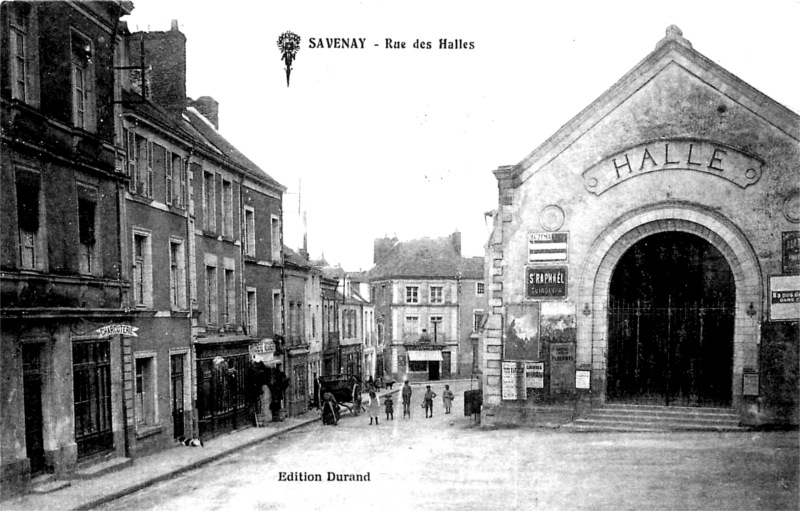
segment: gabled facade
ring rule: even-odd
[[[0,300],[2,304],[2,381],[0,385],[0,462],[2,498],[25,491],[32,475],[72,473],[76,465],[101,454],[125,455],[125,415],[122,360],[130,351],[129,283],[121,249],[121,200],[125,184],[120,157],[119,93],[114,70],[119,42],[114,30],[120,18],[132,9],[130,2],[103,2],[5,2],[0,5],[0,117],[2,124],[0,143],[0,223],[3,233],[0,254]]]
[[[472,318],[473,314],[483,308],[477,306],[477,284],[483,274],[480,263],[461,256],[461,234],[457,232],[446,238],[412,240],[408,242],[399,242],[395,239],[380,239],[375,242],[375,266],[370,272],[370,282],[373,292],[379,342],[384,342],[384,368],[387,378],[417,380],[438,380],[472,375],[471,364],[472,351],[470,337],[473,328],[466,329],[462,317]],[[463,374],[464,367],[470,368],[467,374]]]
[[[673,25],[651,53],[624,77],[518,164],[497,169],[499,204],[486,256],[491,276],[490,315],[482,348],[484,409],[487,420],[543,399],[574,400],[592,406],[610,403],[731,407],[748,423],[798,422],[798,306],[792,295],[799,287],[797,249],[800,195],[796,168],[800,157],[800,117],[702,56]],[[530,372],[532,378],[514,378]]]

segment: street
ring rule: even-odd
[[[420,405],[425,387],[413,386],[412,420],[403,419],[399,394],[395,395],[395,418],[388,422],[382,412],[379,425],[370,427],[368,415],[344,415],[338,426],[323,426],[320,421],[267,441],[198,470],[107,504],[103,510],[132,509],[375,509],[632,509],[707,510],[798,509],[798,444],[796,432],[704,433],[569,433],[543,429],[481,430],[463,416],[463,394],[469,387],[462,383],[452,386],[456,396],[452,415],[444,414],[441,398],[442,383],[432,384],[437,395],[433,419],[426,419]]]

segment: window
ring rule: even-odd
[[[418,335],[420,331],[419,328],[420,323],[419,320],[419,316],[406,316],[405,321],[405,327],[404,332],[406,336],[414,336]]]
[[[11,62],[9,67],[11,78],[12,98],[22,101],[28,101],[29,97],[28,74],[29,50],[28,45],[29,41],[28,30],[28,6],[22,5],[15,5],[10,10],[10,54]]]
[[[173,162],[174,162],[172,153],[166,153],[165,170],[165,201],[167,205],[173,205],[174,196],[175,190],[173,183],[173,171]],[[180,161],[178,158],[178,162]]]
[[[223,235],[229,237],[233,237],[233,187],[231,182],[227,180],[222,180],[222,187],[223,229]]]
[[[154,175],[161,179],[166,175],[167,161],[167,153],[166,148],[156,143],[151,143],[151,156],[152,162],[149,168],[148,185],[148,196],[151,198],[155,198],[153,191],[155,181],[154,180]],[[158,200],[162,199],[159,195]]]
[[[141,232],[134,232],[134,260],[133,277],[134,299],[136,306],[143,307],[153,307],[152,288],[152,265],[151,267],[152,256],[150,238],[149,234]]]
[[[252,257],[256,257],[256,245],[255,222],[255,213],[253,208],[249,207],[245,207],[244,212],[245,219],[244,224],[245,234],[244,232],[245,252],[246,255]]]
[[[224,309],[223,316],[223,322],[226,324],[234,324],[236,321],[236,296],[234,271],[230,269],[225,269],[224,274],[223,305]]]
[[[272,306],[273,316],[273,334],[277,335],[281,335],[283,334],[281,317],[282,319],[282,314],[281,297],[280,293],[273,292]]]
[[[477,332],[481,329],[481,325],[483,320],[483,311],[474,311],[473,314],[473,331]]]
[[[91,40],[73,30],[71,34],[71,62],[73,110],[73,126],[89,131],[95,131],[94,106],[94,81],[92,60],[93,56],[93,50]]]
[[[281,233],[281,228],[279,219],[275,216],[271,216],[271,243],[272,261],[280,261],[281,259],[282,246]]]
[[[214,231],[216,227],[215,189],[215,174],[208,172],[204,172],[203,175],[204,179],[203,184],[203,189],[204,193],[203,198],[203,229],[210,232]]]
[[[153,144],[143,137],[134,133],[128,132],[126,145],[127,159],[127,172],[130,177],[129,186],[129,190],[133,193],[148,197],[152,197],[153,184],[152,180],[153,170]]]
[[[476,283],[476,294],[479,296],[483,296],[485,292],[484,284],[483,282],[480,282]]]
[[[186,292],[185,252],[183,241],[171,240],[169,244],[170,248],[170,288],[171,308],[182,310],[187,309]]]
[[[419,303],[419,286],[406,286],[406,303]]]
[[[206,274],[205,278],[206,288],[206,325],[215,325],[218,321],[218,296],[217,273],[217,268],[214,266],[206,265]]]
[[[78,210],[79,242],[79,270],[81,274],[91,274],[96,272],[95,250],[96,206],[96,191],[79,185]]]
[[[157,424],[155,364],[156,366],[155,356],[151,355],[145,356],[137,355],[135,362],[135,414],[137,427]]]
[[[443,286],[430,286],[430,303],[437,304],[444,303],[443,294]]]
[[[255,288],[247,287],[247,325],[248,327],[247,334],[251,336],[257,335],[257,292]]]
[[[316,308],[316,314],[310,312],[311,317],[312,337],[316,339],[316,317],[319,313],[319,305],[317,305]],[[311,307],[309,304],[309,308]]]
[[[41,238],[39,202],[39,176],[28,172],[19,172],[16,185],[17,212],[19,235],[19,266],[24,269],[41,269],[41,263],[43,259],[43,252],[41,244]]]

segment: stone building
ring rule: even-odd
[[[498,168],[499,205],[487,251],[487,264],[491,278],[490,315],[482,348],[485,423],[490,423],[512,409],[520,420],[526,406],[538,400],[573,401],[591,406],[614,402],[668,406],[721,407],[736,411],[746,423],[798,422],[798,257],[800,117],[695,51],[677,27],[671,26],[653,52],[589,106],[516,165]]]
[[[461,256],[461,234],[457,232],[445,238],[425,238],[401,243],[395,238],[375,239],[374,267],[369,271],[379,342],[384,342],[384,367],[386,378],[405,379],[420,381],[445,379],[472,375],[472,339],[474,314],[484,311],[485,290],[480,287],[483,277],[482,261]]]
[[[2,306],[0,401],[0,486],[3,498],[26,490],[32,476],[47,473],[63,476],[106,455],[126,455],[126,411],[123,394],[123,359],[130,351],[132,315],[128,309],[129,284],[121,250],[121,198],[126,185],[120,156],[119,92],[114,70],[120,41],[114,30],[120,18],[132,10],[130,2],[110,1],[106,2],[3,2],[0,8],[3,41],[0,45],[0,221],[2,236],[0,247],[0,299]]]

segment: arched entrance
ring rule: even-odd
[[[722,253],[706,240],[688,232],[670,231],[650,235],[637,242],[622,255],[612,274],[609,288],[607,396],[609,400],[645,404],[693,406],[730,406],[733,350],[735,289],[733,272]]]

